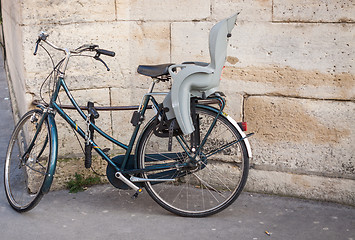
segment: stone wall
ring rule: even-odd
[[[2,1],[2,8],[9,71],[20,114],[29,108],[32,101],[39,98],[39,89],[50,66],[43,49],[35,58],[32,54],[37,34],[43,30],[50,34],[49,40],[58,45],[73,48],[85,43],[97,43],[103,48],[116,51],[116,58],[104,57],[112,71],[108,72],[100,63],[88,58],[73,58],[67,72],[67,83],[80,104],[84,105],[90,100],[99,105],[135,105],[140,103],[140,98],[149,86],[150,80],[138,75],[135,68],[140,64],[177,63],[190,60],[209,62],[208,33],[214,23],[236,12],[241,11],[231,37],[227,63],[222,76],[221,89],[227,95],[228,113],[239,121],[243,120],[249,122],[249,131],[257,133],[250,139],[254,153],[247,189],[251,191],[263,192],[339,202],[355,205],[355,150],[354,146],[355,134],[355,70],[354,66],[355,46],[355,6],[352,0],[327,0],[323,1],[309,0],[257,0],[253,1],[239,0],[192,0],[188,1],[156,0],[83,0],[79,1],[69,0],[19,0],[13,1]],[[115,137],[127,141],[131,127],[129,123],[131,112],[106,112],[101,114],[99,121],[105,129]],[[62,155],[73,154],[78,147],[71,131],[67,129],[59,134]],[[64,122],[58,119],[59,128],[64,128]],[[168,89],[168,84],[161,84],[160,89]],[[98,141],[104,146],[114,147],[103,141]],[[62,95],[62,103],[67,102]]]

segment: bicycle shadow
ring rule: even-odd
[[[158,204],[153,201],[147,192],[142,193],[135,199],[131,198],[135,192],[131,190],[124,190],[118,189],[108,184],[100,185],[93,186],[82,192],[74,193],[69,193],[68,190],[62,190],[50,192],[46,195],[43,198],[36,208],[43,204],[46,207],[61,207],[63,203],[80,212],[100,212],[105,213],[109,212],[113,213],[136,214],[136,213],[148,215],[174,215],[161,208]]]

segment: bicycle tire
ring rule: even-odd
[[[141,177],[159,179],[175,178],[175,182],[145,182],[145,187],[150,196],[161,206],[167,210],[175,214],[186,217],[205,217],[219,212],[231,205],[238,197],[245,186],[248,174],[249,164],[249,159],[245,144],[241,139],[242,137],[233,124],[224,115],[219,115],[215,126],[208,138],[202,150],[201,161],[192,168],[163,170],[143,173]],[[137,154],[138,163],[140,168],[163,166],[165,164],[175,164],[184,163],[188,158],[184,152],[176,137],[173,138],[172,149],[171,153],[167,151],[169,138],[160,138],[153,134],[156,123],[152,120],[148,124],[143,133],[137,148]],[[203,138],[218,112],[198,106],[196,109],[200,122],[201,140]],[[205,154],[210,153],[214,150],[234,141],[238,142],[205,159]],[[188,144],[190,135],[183,137]]]
[[[4,182],[5,190],[8,201],[12,208],[19,212],[25,212],[30,210],[38,204],[44,194],[42,190],[43,184],[48,174],[51,153],[53,154],[51,147],[53,139],[52,138],[51,131],[48,124],[48,119],[44,119],[31,151],[26,154],[26,157],[22,158],[27,150],[33,138],[38,127],[43,114],[42,110],[36,109],[28,112],[19,120],[11,136],[7,151],[4,168]]]

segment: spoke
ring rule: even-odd
[[[216,171],[213,173],[216,178],[230,191],[233,191],[224,183],[225,182],[221,180],[216,174],[217,174]],[[207,169],[211,172],[213,171],[211,170],[210,170],[208,166],[203,162],[202,163],[205,167]]]
[[[164,188],[163,188],[159,191],[159,195],[165,188],[166,190],[168,186],[172,184],[164,184]],[[178,173],[176,172],[173,176],[172,178],[175,178],[176,175],[174,175]],[[163,185],[163,184],[162,183],[162,185]]]
[[[209,157],[215,154],[217,154],[217,153],[226,149],[241,141],[242,140],[244,139],[237,140],[239,139],[237,139],[235,140],[230,142],[220,147],[213,150],[212,150],[206,154],[206,157]]]
[[[30,166],[26,163],[25,162],[25,166],[34,171],[39,173],[43,175],[47,175],[46,174],[45,172],[40,172],[42,171],[37,170]],[[44,166],[43,169],[45,169]]]
[[[176,196],[174,200],[173,201],[174,204],[176,202],[176,200],[183,190],[184,190],[185,186],[183,187],[182,187],[178,194]]]
[[[214,188],[205,181],[203,180],[194,173],[193,174],[199,181],[200,179],[201,184],[205,184],[203,185],[207,187],[206,188],[212,196],[217,202],[220,202],[214,195],[210,190],[208,187],[209,187],[223,197],[224,197],[223,194],[221,194],[218,190]]]
[[[46,169],[46,167],[42,165],[39,161],[37,161],[35,162],[39,164],[37,165],[40,165],[42,169]]]

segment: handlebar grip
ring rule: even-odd
[[[115,56],[115,52],[107,50],[101,49],[96,49],[96,52],[99,54],[108,55],[106,56],[114,57]]]
[[[35,49],[33,54],[36,55],[38,50],[38,46],[41,40],[40,37],[36,42],[36,44]]]

